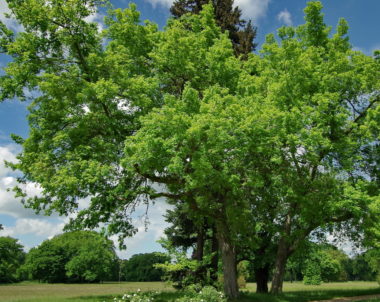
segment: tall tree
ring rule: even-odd
[[[379,197],[368,194],[367,187],[370,183],[364,176],[362,168],[366,158],[358,155],[361,149],[378,141],[379,118],[380,86],[378,79],[380,72],[380,66],[375,58],[351,50],[347,35],[348,27],[345,20],[340,20],[336,33],[330,38],[330,28],[324,24],[321,3],[317,1],[311,1],[305,9],[305,24],[297,28],[285,27],[279,30],[279,42],[270,34],[263,46],[262,57],[251,61],[251,73],[257,75],[249,76],[244,84],[246,91],[254,90],[264,97],[263,103],[273,106],[271,128],[278,127],[275,136],[266,141],[272,144],[273,151],[262,154],[261,171],[269,180],[260,190],[270,193],[265,195],[260,192],[253,204],[264,204],[263,211],[258,208],[258,221],[262,220],[261,215],[274,214],[272,222],[264,225],[277,249],[272,286],[272,293],[281,293],[285,266],[288,257],[297,250],[304,239],[313,231],[346,221],[361,228],[366,220],[377,221]]]
[[[244,59],[248,59],[248,54],[255,50],[257,45],[254,41],[257,30],[252,24],[251,20],[247,21],[242,18],[242,12],[238,7],[234,7],[234,0],[213,0],[211,2],[214,8],[216,21],[223,31],[228,31],[231,40],[233,45],[236,56],[240,56]],[[170,9],[173,16],[178,18],[187,13],[198,14],[202,10],[202,6],[210,2],[209,0],[176,0]]]

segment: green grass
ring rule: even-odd
[[[115,283],[93,284],[43,284],[26,282],[17,284],[7,285],[0,286],[0,302],[100,302],[104,301],[111,302],[113,297],[121,295],[128,292],[133,292],[140,288],[143,291],[162,291],[156,302],[165,302],[170,301],[180,296],[180,292],[175,292],[171,287],[161,282],[129,282]],[[241,302],[301,302],[323,300],[342,297],[380,294],[380,286],[375,282],[357,282],[335,283],[327,283],[320,286],[305,286],[300,282],[290,283],[286,282],[284,285],[284,294],[275,297],[270,295],[258,295],[254,293],[255,289],[255,284],[248,284],[241,298],[236,301]],[[380,299],[370,299],[366,302],[380,302]]]
[[[137,291],[139,288],[143,291],[174,291],[171,287],[161,282],[130,282],[114,283],[92,284],[54,284],[34,283],[29,282],[23,283],[0,286],[0,302],[45,302],[49,301],[66,302],[96,302],[129,292]]]

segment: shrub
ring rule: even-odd
[[[210,286],[205,286],[199,291],[193,289],[195,288],[192,287],[187,289],[184,296],[180,298],[175,300],[175,302],[223,302],[227,301],[223,293],[216,290],[214,287]]]

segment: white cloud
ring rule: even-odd
[[[256,25],[257,23],[257,19],[259,19],[265,16],[269,4],[271,0],[235,0],[235,5],[239,7],[242,11],[242,14],[244,18],[252,19]],[[168,8],[171,6],[174,1],[175,0],[145,0],[151,3],[154,8],[158,5]]]
[[[14,197],[14,192],[11,191],[12,188],[17,185],[16,173],[12,171],[12,170],[5,166],[4,161],[17,162],[16,155],[18,152],[18,146],[14,145],[7,145],[3,146],[0,146],[0,214],[6,214],[15,218],[31,218],[37,216],[32,209],[25,209],[21,202]],[[27,183],[20,186],[27,192],[28,196],[37,196],[41,194],[41,189],[36,184],[32,183]]]
[[[252,19],[254,24],[257,24],[257,20],[261,18],[266,16],[266,14],[269,4],[271,0],[235,0],[235,5],[237,5],[242,11],[243,18]]]
[[[84,19],[87,22],[93,22],[97,24],[98,26],[98,30],[102,31],[104,29],[104,25],[103,21],[105,16],[97,12],[91,15],[90,15]]]
[[[288,26],[292,26],[293,22],[292,21],[292,17],[290,13],[286,8],[285,10],[281,11],[277,16],[278,21],[282,22],[283,23]]]
[[[8,145],[4,146],[0,146],[0,178],[1,178],[9,174],[12,170],[5,166],[4,161],[4,160],[12,162],[15,162],[16,160],[16,146],[14,145]]]
[[[5,14],[10,14],[11,12],[8,7],[7,3],[5,0],[1,0],[0,3],[0,20],[9,28],[17,32],[22,31],[23,28],[15,19],[11,18],[6,18]]]
[[[154,8],[156,8],[157,5],[159,5],[169,8],[172,4],[175,1],[173,0],[145,0],[150,3],[151,3]]]
[[[5,236],[9,236],[16,237],[27,234],[31,234],[43,237],[49,238],[49,239],[58,234],[62,232],[64,223],[53,223],[39,219],[23,218],[17,220],[15,226],[11,227],[5,227],[4,230],[0,231],[0,235]]]

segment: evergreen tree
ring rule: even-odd
[[[252,24],[251,20],[247,21],[242,18],[242,12],[238,7],[234,7],[234,0],[211,0],[215,11],[215,16],[217,23],[222,29],[224,31],[228,30],[230,39],[231,39],[236,56],[242,56],[242,59],[247,59],[247,55],[256,49],[257,44],[253,42],[256,36],[257,29]],[[170,10],[174,17],[178,18],[187,13],[197,14],[202,10],[202,6],[208,3],[208,0],[176,0],[173,4]]]

